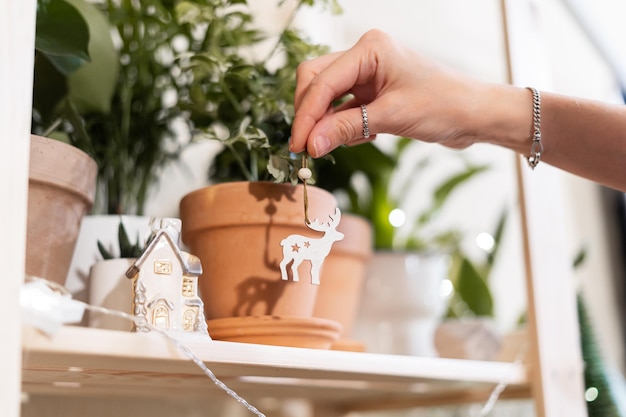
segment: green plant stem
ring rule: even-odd
[[[224,93],[227,97],[235,109],[237,113],[245,113],[239,101],[232,93],[229,87],[225,82],[223,78],[220,78],[220,85]]]
[[[256,149],[252,149],[250,156],[250,165],[252,177],[254,181],[258,181],[259,177],[258,166],[258,152]]]
[[[226,144],[227,147],[232,154],[237,164],[248,181],[253,181],[253,179],[252,175],[250,171],[241,157],[235,148],[230,144]]]
[[[70,100],[66,98],[63,103],[66,109],[66,117],[73,127],[75,132],[76,144],[80,148],[89,154],[94,156],[95,152],[92,142],[83,122],[82,118],[75,107]]]
[[[63,118],[59,117],[54,120],[48,128],[46,128],[42,134],[42,136],[47,137],[60,126],[63,121]]]

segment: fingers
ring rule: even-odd
[[[360,109],[353,107],[346,109],[346,104],[337,110],[332,108],[332,103],[337,99],[351,93],[356,97],[350,102],[349,106],[367,103],[376,96],[376,86],[374,81],[377,67],[377,57],[376,50],[370,50],[367,44],[359,42],[348,51],[329,55],[304,63],[298,68],[294,118],[290,148],[294,152],[301,152],[306,148],[315,157],[321,156],[343,143],[362,138],[362,122]]]
[[[307,91],[312,80],[329,65],[341,55],[341,52],[339,52],[330,54],[302,63],[298,66],[296,76],[297,82],[295,91],[294,104],[295,110],[297,111],[299,107],[303,96]]]
[[[308,153],[315,158],[320,157],[326,154],[342,144],[346,144],[351,146],[356,144],[374,140],[376,137],[376,123],[375,118],[369,117],[369,105],[368,107],[368,124],[370,135],[367,139],[363,137],[363,121],[360,107],[345,108],[344,110],[328,112],[324,117],[311,127],[311,132],[305,146]],[[296,124],[296,120],[294,120],[294,127]]]

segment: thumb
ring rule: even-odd
[[[323,156],[342,145],[354,145],[375,139],[375,125],[369,115],[368,108],[363,108],[359,107],[346,108],[339,111],[329,112],[318,121],[312,130],[307,141],[307,150],[310,155],[316,158]]]

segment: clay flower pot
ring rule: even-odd
[[[335,243],[325,263],[313,316],[334,320],[342,324],[342,331],[339,339],[333,344],[332,349],[339,350],[360,351],[364,350],[364,345],[360,342],[351,338],[352,329],[359,307],[368,266],[373,249],[372,228],[370,223],[362,217],[347,214],[343,214],[338,230],[344,234],[344,239]]]
[[[77,148],[59,141],[38,136],[31,135],[28,199],[26,259],[26,274],[46,278],[64,286],[83,217],[91,209],[94,199],[96,186],[97,166],[93,159]]]
[[[338,336],[340,327],[336,322],[312,317],[319,285],[312,285],[310,262],[303,262],[298,269],[299,281],[295,282],[291,273],[288,280],[282,280],[279,265],[283,258],[282,240],[293,234],[308,236],[315,240],[324,234],[306,228],[304,221],[303,187],[269,182],[230,182],[206,187],[186,195],[181,201],[182,239],[192,253],[200,258],[204,272],[199,280],[200,295],[203,300],[210,334],[213,339],[235,340],[228,335],[240,326],[249,329],[255,317],[271,336],[267,317],[283,317],[292,328],[316,326],[318,335],[320,322]],[[332,193],[308,185],[309,218],[328,223],[338,204]],[[284,319],[274,338],[262,337],[258,343],[304,346],[307,342],[297,341],[292,344],[284,336],[293,329],[286,330]],[[252,336],[236,340],[257,342]]]

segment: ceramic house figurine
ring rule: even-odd
[[[180,219],[166,218],[153,221],[152,226],[153,230],[152,237],[143,253],[126,272],[126,276],[133,280],[133,314],[155,327],[167,331],[196,332],[208,335],[203,303],[198,294],[198,278],[202,271],[200,258],[183,251],[179,248],[181,225]],[[133,331],[149,331],[148,327],[136,324]]]

